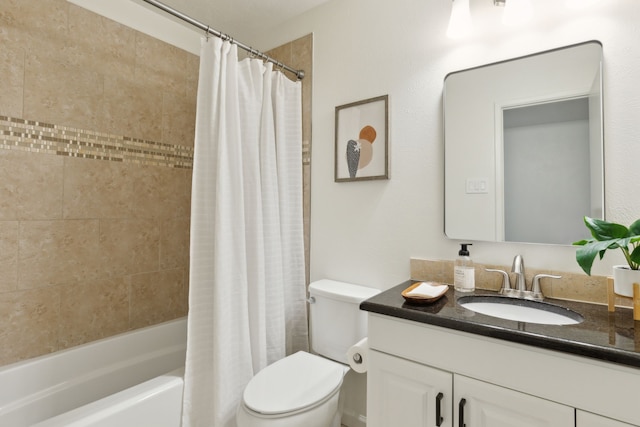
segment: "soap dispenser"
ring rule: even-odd
[[[471,259],[469,251],[467,247],[473,244],[469,243],[463,243],[454,264],[454,287],[456,291],[463,292],[470,292],[475,290],[475,271],[472,259]]]

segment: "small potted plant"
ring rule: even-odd
[[[596,255],[602,259],[607,249],[621,249],[628,264],[613,266],[614,290],[616,294],[633,297],[633,283],[640,283],[640,218],[628,227],[623,225],[592,218],[584,217],[585,226],[590,230],[592,238],[572,243],[581,247],[576,252],[576,259],[581,268],[589,275]]]

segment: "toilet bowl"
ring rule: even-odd
[[[348,366],[305,352],[298,352],[273,364],[259,372],[250,382],[245,389],[242,401],[237,412],[237,426],[242,427],[301,427],[339,427],[339,393],[345,373],[349,370]]]
[[[340,403],[340,390],[344,376],[350,370],[346,363],[346,355],[348,348],[366,336],[366,315],[358,309],[361,302],[380,292],[376,289],[330,280],[320,280],[309,285],[311,347],[314,354],[302,351],[290,355],[266,367],[253,377],[245,389],[236,414],[237,427],[340,427],[341,416]]]

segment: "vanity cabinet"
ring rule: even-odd
[[[460,375],[454,375],[454,426],[460,426],[464,425],[482,427],[512,426],[525,427],[574,427],[575,421],[573,408],[526,394]]]
[[[575,427],[574,408],[521,393],[468,377],[447,372],[397,357],[371,350],[370,356],[370,368],[368,374],[368,411],[367,426],[372,427],[387,427],[393,425],[400,425],[404,427],[448,427],[465,425],[482,427],[501,426],[537,427]]]
[[[415,427],[431,426],[444,427],[452,427],[452,399],[453,377],[451,373],[432,368],[421,364],[372,350],[369,355],[369,369],[367,375],[367,427],[387,427],[392,426]]]
[[[369,312],[369,362],[367,394],[367,426],[372,427],[387,427],[392,425],[442,427],[497,427],[507,426],[530,427],[640,427],[640,395],[636,392],[640,380],[640,369],[601,361],[474,334]]]

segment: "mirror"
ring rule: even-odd
[[[505,61],[450,73],[446,76],[444,86],[445,190],[445,234],[451,239],[486,241],[500,241],[555,244],[569,244],[589,236],[582,220],[583,216],[604,218],[603,130],[602,115],[602,44],[592,41]]]

